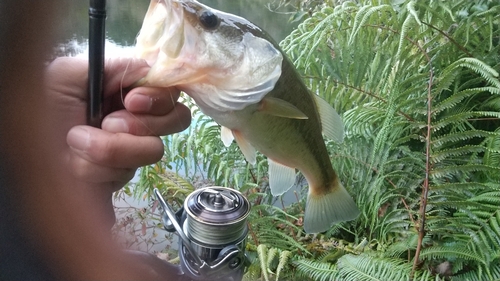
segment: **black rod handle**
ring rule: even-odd
[[[90,0],[89,11],[89,50],[88,93],[87,124],[96,127],[100,127],[103,116],[102,106],[103,98],[104,66],[105,36],[106,2],[106,0]]]

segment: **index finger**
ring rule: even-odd
[[[116,168],[135,168],[154,163],[160,160],[164,153],[162,140],[158,137],[150,136],[137,136],[126,133],[113,133],[87,126],[74,126],[68,133],[66,141],[73,151],[83,159],[102,166]]]
[[[45,73],[45,80],[48,87],[58,92],[65,93],[83,100],[87,99],[86,95],[88,79],[88,60],[80,57],[59,57],[49,64]],[[104,72],[104,96],[110,96],[122,91],[120,89],[129,87],[142,78],[147,74],[150,68],[146,61],[142,59],[132,58],[112,58],[106,60]]]

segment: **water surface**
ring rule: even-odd
[[[135,43],[135,39],[139,31],[150,1],[146,0],[107,0],[107,8],[106,31],[107,42],[106,47],[108,56],[115,55],[130,54],[130,49]],[[296,25],[289,23],[289,19],[293,11],[291,7],[278,7],[279,0],[201,0],[202,3],[219,10],[244,17],[256,24],[269,33],[278,42],[287,36]],[[64,9],[68,11],[67,15],[58,26],[60,35],[55,52],[57,56],[72,56],[86,53],[88,41],[88,7],[89,1],[67,1]]]

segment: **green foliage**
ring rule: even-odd
[[[258,258],[260,265],[260,269],[263,280],[267,281],[272,280],[269,276],[275,276],[276,281],[280,280],[280,275],[285,268],[288,267],[288,262],[292,256],[292,252],[284,250],[280,250],[274,247],[268,249],[267,244],[260,244],[257,248]],[[246,280],[257,280],[255,279],[249,279],[247,274]],[[275,271],[272,270],[275,269]]]
[[[214,184],[237,188],[249,198],[253,206],[249,221],[248,254],[254,257],[246,278],[292,280],[500,280],[500,94],[500,4],[496,1],[457,1],[361,0],[357,1],[328,1],[297,14],[301,18],[308,18],[280,44],[312,91],[325,99],[343,115],[346,135],[342,144],[326,141],[332,161],[344,184],[354,197],[361,211],[357,220],[336,225],[322,235],[306,235],[301,231],[304,201],[300,196],[292,206],[277,207],[267,189],[267,163],[260,154],[255,166],[249,165],[235,144],[227,148],[221,143],[219,126],[193,108],[194,122],[187,133],[173,135],[165,139],[166,158],[155,166],[143,169],[141,180],[145,191],[160,184],[171,201],[179,200],[195,186]],[[175,170],[194,184],[188,185],[168,174],[166,170]]]
[[[320,281],[334,280],[338,279],[339,274],[336,266],[328,262],[321,262],[305,259],[303,259],[296,262],[298,273],[297,277],[301,280],[322,280]]]
[[[333,163],[341,173],[346,186],[354,193],[363,215],[355,222],[345,225],[354,240],[364,237],[376,242],[371,248],[376,254],[345,255],[321,268],[328,271],[312,279],[317,280],[383,280],[434,279],[433,274],[459,281],[464,278],[488,280],[498,279],[499,246],[498,215],[500,205],[499,188],[499,106],[500,82],[498,78],[500,56],[499,3],[488,1],[342,1],[319,10],[281,43],[314,92],[322,96],[343,113],[346,130],[346,141],[341,145],[329,143]],[[452,265],[451,273],[440,272],[439,265],[447,260]],[[304,267],[309,261],[297,267],[298,272],[312,273]]]
[[[344,255],[338,262],[337,268],[338,270],[339,279],[352,280],[409,280],[411,272],[411,265],[400,260],[377,258],[377,257],[364,254],[360,255]]]

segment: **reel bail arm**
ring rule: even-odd
[[[250,205],[247,199],[238,191],[223,187],[206,187],[195,191],[187,197],[182,208],[175,214],[156,188],[154,192],[163,211],[162,219],[166,230],[170,232],[176,232],[179,236],[179,248],[180,266],[183,273],[188,280],[210,280],[219,279],[223,281],[238,281],[242,279],[245,268],[248,262],[245,252],[246,239],[248,232],[246,220],[250,210]]]

